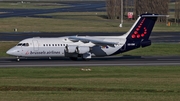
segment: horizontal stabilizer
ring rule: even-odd
[[[169,15],[157,15],[153,14],[155,15],[141,15],[141,17],[169,17]]]

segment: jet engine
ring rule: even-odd
[[[65,51],[68,53],[75,53],[76,51],[77,46],[73,45],[69,45],[65,47]]]
[[[90,47],[86,46],[78,46],[76,52],[79,54],[84,54],[90,51]]]

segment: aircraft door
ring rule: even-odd
[[[33,40],[33,47],[34,51],[38,51],[39,49],[39,45],[37,40]]]

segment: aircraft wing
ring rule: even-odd
[[[82,37],[74,36],[70,36],[69,39],[70,40],[74,42],[76,42],[80,41],[84,43],[89,43],[90,42],[97,45],[103,46],[107,46],[107,45],[112,47],[116,47],[113,45],[117,45],[119,43],[114,42],[110,42],[97,39],[98,38],[90,37]]]

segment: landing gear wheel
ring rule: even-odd
[[[18,56],[17,58],[17,62],[21,61],[20,60]]]

